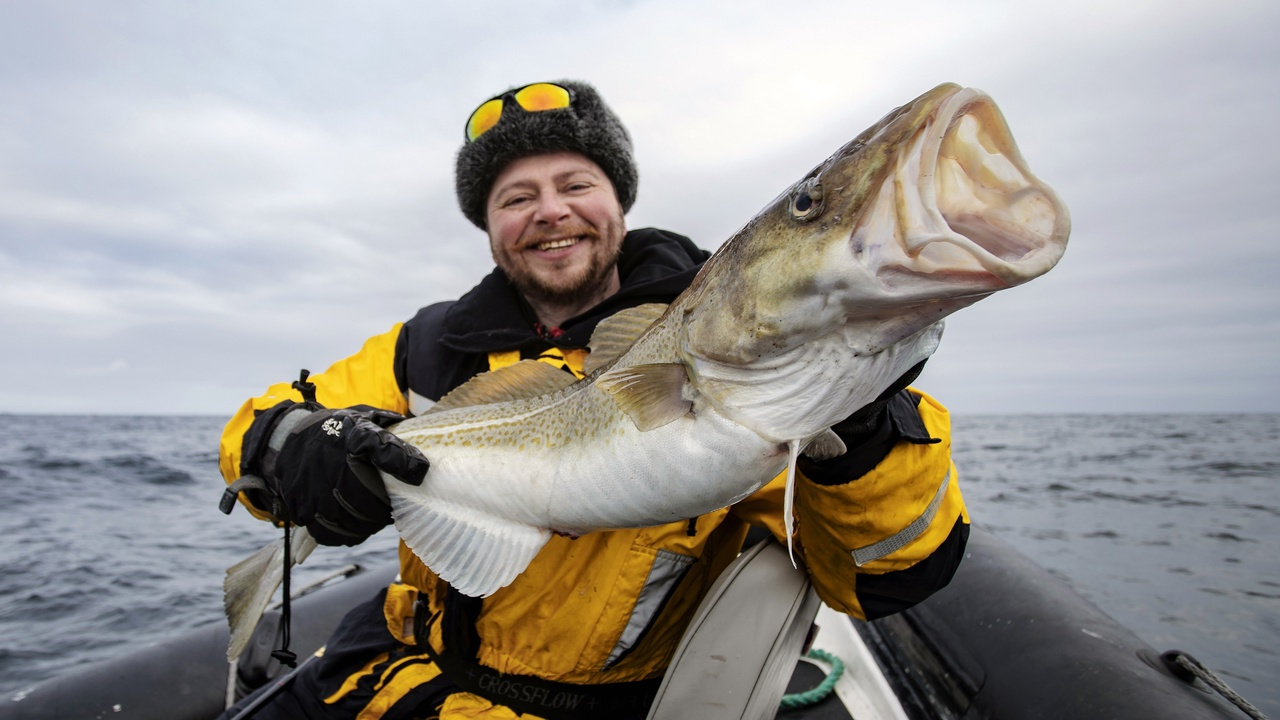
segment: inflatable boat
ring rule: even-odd
[[[1002,540],[974,528],[964,560],[951,584],[922,604],[895,616],[871,622],[855,621],[822,605],[781,548],[771,542],[751,546],[714,586],[677,651],[650,718],[752,718],[894,720],[965,718],[1000,720],[1104,718],[1243,718],[1250,709],[1238,709],[1210,687],[1214,679],[1194,672],[1195,660],[1180,652],[1158,652]],[[212,720],[235,700],[260,687],[288,684],[290,671],[270,657],[283,632],[279,611],[266,613],[243,656],[232,666],[225,659],[229,631],[222,622],[196,629],[163,643],[58,677],[0,702],[0,720],[64,720],[98,718],[138,720]],[[346,610],[394,580],[396,567],[352,568],[317,588],[297,595],[292,608],[291,644],[301,657],[319,648]]]

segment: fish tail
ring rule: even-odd
[[[243,651],[267,606],[281,582],[284,574],[284,544],[277,540],[268,544],[227,570],[223,585],[224,593],[224,608],[230,630],[230,640],[227,654],[228,660],[234,662]],[[301,564],[317,546],[317,542],[305,528],[293,528],[290,548],[291,564]]]

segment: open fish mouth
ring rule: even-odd
[[[928,277],[949,282],[960,280],[993,289],[1018,285],[1047,271],[1062,256],[1071,225],[1065,207],[1051,188],[1033,175],[1018,148],[1000,111],[986,93],[968,88],[956,90],[935,108],[929,122],[923,124],[900,154],[881,184],[874,208],[852,231],[855,254],[875,238],[897,237],[898,242],[882,244],[877,275],[892,285],[900,272],[913,278],[898,277],[897,282],[913,283]]]

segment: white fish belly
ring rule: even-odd
[[[692,517],[731,504],[753,492],[786,467],[786,448],[767,440],[709,410],[642,434],[625,416],[605,432],[597,432],[587,441],[550,445],[532,440],[519,445],[423,448],[433,465],[421,488],[398,488],[398,494],[421,504],[463,507],[515,523],[577,534],[603,529],[656,525]]]
[[[731,504],[759,489],[787,465],[786,446],[770,442],[708,408],[643,434],[601,394],[586,393],[572,402],[520,415],[517,423],[498,421],[486,431],[483,418],[472,423],[467,433],[441,428],[406,429],[404,437],[423,449],[433,465],[420,487],[414,487],[386,478],[397,529],[404,541],[429,568],[464,594],[483,597],[510,583],[532,560],[553,531],[576,534],[611,528],[650,526],[690,518]],[[565,417],[573,417],[574,436],[567,435]],[[583,422],[584,416],[606,422]],[[502,436],[504,442],[484,442]]]
[[[564,467],[589,469],[555,473],[544,511],[552,528],[576,532],[612,528],[652,526],[687,519],[729,505],[756,491],[785,468],[788,457],[785,445],[769,442],[742,426],[728,420],[713,411],[704,411],[642,434],[627,422],[622,431],[592,447],[577,446],[561,457]]]

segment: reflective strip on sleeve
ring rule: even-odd
[[[925,532],[932,523],[949,487],[951,473],[949,468],[934,497],[921,515],[900,531],[884,539],[869,545],[853,549],[852,554],[855,564],[860,567],[868,563],[885,557],[908,545]]]
[[[289,410],[278,422],[268,441],[268,449],[277,453],[281,450],[286,439],[297,427],[301,422],[311,416],[312,410],[300,406]]]
[[[301,425],[312,416],[313,411],[302,406],[297,406],[286,411],[284,415],[278,420],[270,435],[266,446],[259,461],[259,468],[261,475],[265,478],[273,478],[277,475],[275,467],[280,452],[288,437]]]
[[[624,657],[641,638],[678,584],[694,561],[694,558],[664,550],[659,550],[620,638],[608,657],[603,669],[609,669]]]

